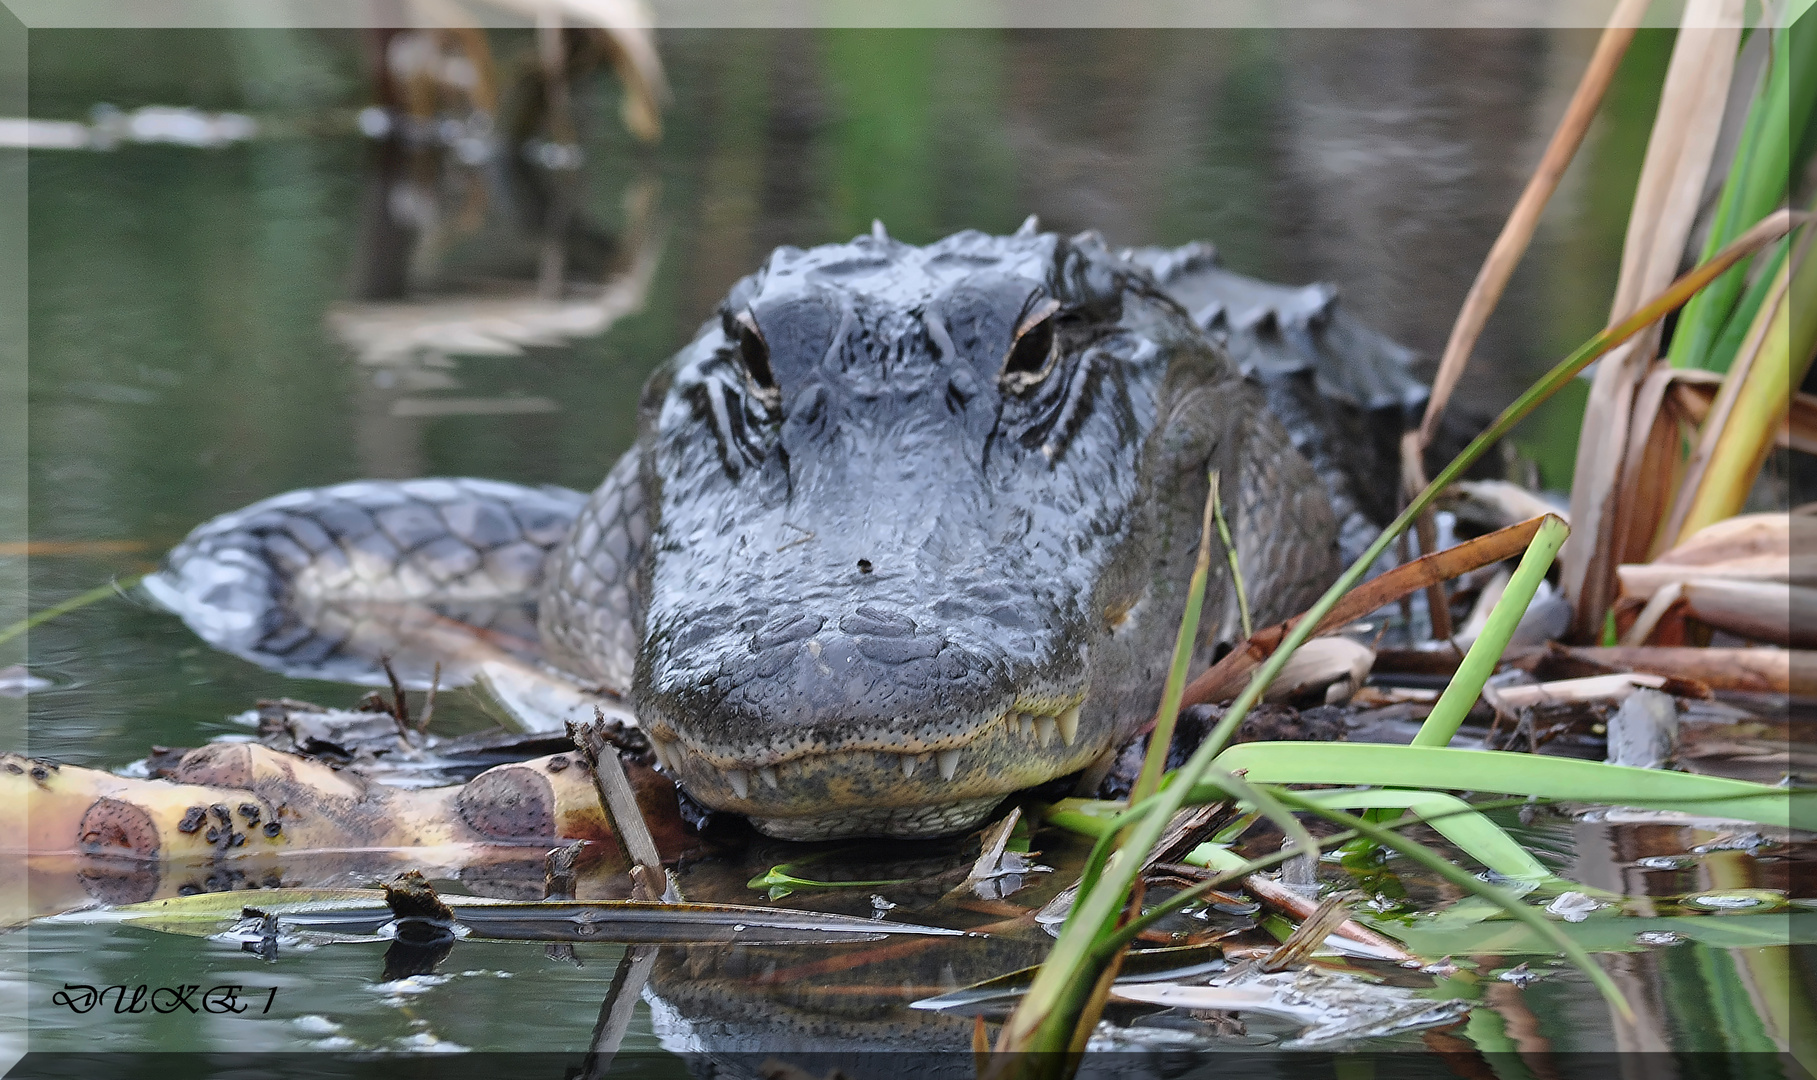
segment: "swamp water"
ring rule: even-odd
[[[848,238],[879,216],[898,238],[922,243],[964,226],[1008,231],[1032,210],[1052,229],[1100,228],[1116,244],[1218,242],[1232,268],[1283,281],[1335,281],[1355,314],[1431,356],[1587,55],[1593,36],[1532,31],[1429,33],[688,33],[659,40],[676,93],[662,144],[641,148],[615,125],[616,89],[596,80],[581,99],[585,159],[579,171],[388,150],[357,134],[359,38],[286,31],[137,34],[33,32],[31,114],[83,119],[98,101],[246,110],[262,124],[253,140],[220,149],[124,145],[110,151],[35,151],[30,158],[30,607],[35,611],[147,568],[194,524],[273,493],[357,477],[468,475],[590,489],[627,444],[640,382],[774,245]],[[75,920],[45,920],[7,934],[11,1010],[28,1020],[32,1051],[501,1051],[548,1054],[548,1076],[605,1067],[586,1056],[601,1031],[618,1029],[620,1064],[687,1074],[694,1052],[752,1071],[773,1051],[851,1050],[842,1060],[798,1058],[809,1075],[970,1074],[971,1018],[910,1008],[911,1003],[1035,962],[1051,938],[1029,918],[1077,868],[1084,842],[1050,829],[1033,838],[1047,872],[1004,900],[942,898],[949,884],[798,890],[773,902],[748,881],[785,862],[804,878],[914,879],[970,861],[964,844],[800,848],[730,828],[680,875],[690,899],[791,906],[964,928],[992,926],[992,937],[819,946],[572,946],[462,940],[425,975],[387,978],[388,942],[280,946],[274,963],[227,940]],[[1444,1031],[1406,1029],[1332,1043],[1339,1048],[1429,1052],[1432,1075],[1542,1075],[1507,1054],[1625,1051],[1771,1055],[1811,1029],[1812,912],[1745,901],[1747,887],[1808,896],[1808,847],[1642,818],[1584,821],[1543,813],[1524,825],[1510,810],[1497,818],[1563,877],[1637,897],[1719,892],[1713,911],[1646,923],[1597,912],[1570,927],[1601,954],[1639,1014],[1620,1023],[1583,977],[1499,924],[1420,914],[1456,898],[1409,869],[1320,867],[1322,880],[1361,886],[1455,964],[1424,973],[1358,960],[1349,969],[1454,1011]],[[231,718],[265,696],[351,705],[356,689],[282,679],[204,647],[177,621],[127,593],[52,621],[30,634],[28,724],[7,746],[63,763],[118,770],[158,747],[247,735]],[[1490,330],[1462,405],[1486,413],[1599,324],[1669,37],[1642,33],[1602,122]],[[1302,1037],[1305,1022],[1248,1013],[1240,1021],[1118,1008],[1116,1045],[1164,1072],[1174,1049],[1256,1050]],[[244,1013],[77,1012],[55,1000],[64,986],[242,986]],[[1563,486],[1576,419],[1539,417],[1521,441],[1551,486]],[[442,695],[436,730],[456,734],[492,723],[463,693]],[[532,327],[501,345],[461,319],[487,304]],[[1199,938],[1254,920],[1215,910],[1179,926]],[[1751,1055],[1729,1070],[1779,1076],[1782,1062]],[[641,997],[612,988],[647,976]],[[1721,1058],[1675,1065],[1689,1077]]]

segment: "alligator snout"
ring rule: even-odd
[[[922,836],[966,827],[1008,794],[1080,768],[1103,748],[1081,736],[1080,719],[1085,687],[1032,678],[1033,669],[976,627],[944,621],[928,610],[868,601],[826,613],[792,610],[754,626],[729,626],[709,615],[676,633],[665,650],[661,634],[651,634],[646,669],[657,677],[639,698],[660,761],[700,802],[748,815],[770,834],[799,840],[852,833],[858,812],[868,832]]]

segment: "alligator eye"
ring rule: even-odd
[[[1052,316],[1060,309],[1060,302],[1050,298],[1033,309],[1018,326],[1002,370],[1001,378],[1015,389],[1021,389],[1040,381],[1048,371],[1054,354],[1054,326]]]
[[[770,365],[768,346],[753,316],[747,311],[736,316],[737,344],[740,358],[748,374],[755,386],[764,391],[772,391],[776,389],[775,379]]]

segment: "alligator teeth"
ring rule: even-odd
[[[675,751],[670,741],[660,737],[652,736],[651,741],[652,750],[659,765],[672,771],[676,768],[679,756]]]
[[[728,769],[723,772],[726,779],[737,796],[741,799],[748,798],[749,786],[748,775],[746,771],[741,769]]]
[[[1031,714],[1023,713],[1018,716],[1021,736],[1025,739],[1032,740],[1035,734],[1035,725]]]
[[[780,789],[779,781],[777,773],[773,767],[767,766],[762,766],[757,771],[759,776],[763,782],[773,789]]]
[[[1039,743],[1044,747],[1050,743],[1057,733],[1055,719],[1048,717],[1040,717],[1034,721],[1034,727],[1037,734]]]
[[[902,773],[905,779],[911,779],[915,771],[918,764],[917,756],[905,754],[900,756],[900,764]]]
[[[1082,704],[1077,704],[1060,714],[1057,719],[1058,732],[1064,744],[1071,745],[1077,737],[1081,708]]]
[[[956,774],[960,759],[961,749],[954,749],[942,751],[936,755],[940,774],[943,780],[951,781]]]

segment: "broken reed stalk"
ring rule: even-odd
[[[1684,528],[1691,507],[1702,487],[1707,468],[1718,442],[1727,428],[1742,386],[1771,338],[1778,336],[1789,282],[1789,266],[1782,262],[1775,270],[1768,291],[1751,322],[1745,337],[1733,357],[1709,409],[1700,425],[1698,439],[1687,462],[1669,513],[1661,530],[1662,547],[1670,548],[1686,535]],[[1785,343],[1774,341],[1774,346],[1783,348]]]
[[[442,670],[441,661],[437,660],[434,664],[431,683],[427,691],[422,712],[416,723],[416,732],[421,733],[426,733],[432,721]]]
[[[381,654],[378,660],[392,691],[393,697],[390,712],[396,726],[400,741],[405,745],[409,745],[412,727],[408,704],[403,688],[388,655]]]
[[[1543,519],[1543,515],[1501,529],[1397,566],[1350,591],[1317,626],[1311,636],[1323,635],[1437,581],[1445,581],[1481,567],[1514,557],[1527,547]],[[1291,628],[1306,616],[1302,615],[1251,634],[1247,640],[1186,686],[1182,699],[1183,706],[1222,701],[1239,693],[1250,673],[1272,654]]]
[[[1282,885],[1278,880],[1253,872],[1242,879],[1243,888],[1260,903],[1302,921],[1314,918],[1321,903]],[[1403,963],[1416,959],[1400,943],[1365,927],[1346,916],[1335,924],[1332,934],[1371,947],[1396,963]],[[1297,858],[1298,853],[1288,852]]]
[[[1083,876],[1079,899],[1031,987],[1000,1032],[997,1052],[1063,1050],[1070,1042],[1077,1011],[1065,1009],[1078,982],[1095,983],[1094,946],[1115,928],[1140,869],[1141,862],[1246,716],[1297,649],[1377,559],[1430,503],[1498,440],[1593,361],[1679,307],[1720,273],[1790,230],[1790,214],[1782,211],[1760,222],[1715,257],[1688,272],[1630,316],[1592,337],[1506,408],[1498,419],[1472,442],[1397,517],[1294,626],[1173,781],[1149,800],[1152,810],[1127,829],[1117,850],[1105,856],[1089,886]],[[1605,974],[1597,985],[1618,1000],[1620,996]]]
[[[1817,653],[1766,647],[1727,648],[1715,647],[1556,647],[1563,656],[1614,669],[1674,675],[1704,683],[1714,689],[1807,696],[1817,696]]]
[[[1218,475],[1214,470],[1209,477],[1209,490],[1203,514],[1199,549],[1188,589],[1185,611],[1179,628],[1169,673],[1155,720],[1143,766],[1132,788],[1131,799],[1136,802],[1154,793],[1159,788],[1186,683],[1188,670],[1196,643],[1204,593],[1209,571],[1214,512],[1218,502]]]
[[[628,946],[622,954],[608,993],[605,997],[593,1033],[590,1048],[577,1080],[605,1080],[612,1072],[612,1063],[633,1021],[637,1006],[657,960],[659,948],[652,945]]]
[[[1325,897],[1281,945],[1257,964],[1259,970],[1272,973],[1282,971],[1307,956],[1324,942],[1340,925],[1348,920],[1347,904],[1363,895],[1362,891],[1353,889],[1333,893]]]
[[[1555,515],[1546,515],[1481,632],[1412,741],[1412,746],[1447,746],[1477,698],[1501,658],[1553,560],[1570,530],[1564,521]]]
[[[1656,293],[1671,281],[1683,257],[1713,155],[1733,71],[1744,0],[1688,0],[1673,49],[1630,214],[1610,322],[1620,322],[1636,311],[1641,298]],[[1575,534],[1561,556],[1561,582],[1573,608],[1573,637],[1585,641],[1597,635],[1614,594],[1614,566],[1624,560],[1623,550],[1652,539],[1624,526],[1635,516],[1623,512],[1635,495],[1622,484],[1634,475],[1624,468],[1634,393],[1657,353],[1658,330],[1650,326],[1599,365],[1584,412],[1575,464],[1569,519]]]
[[[1792,394],[1811,365],[1817,342],[1817,320],[1808,309],[1810,298],[1817,296],[1817,259],[1810,257],[1814,229],[1807,226],[1789,262],[1778,269],[1787,284],[1769,303],[1763,303],[1757,323],[1766,322],[1745,372],[1732,372],[1718,397],[1728,393],[1730,382],[1737,383],[1732,411],[1719,418],[1715,405],[1706,419],[1699,449],[1710,447],[1694,488],[1690,476],[1680,494],[1685,510],[1675,509],[1667,534],[1671,543],[1682,543],[1702,527],[1738,513],[1789,411]]]

